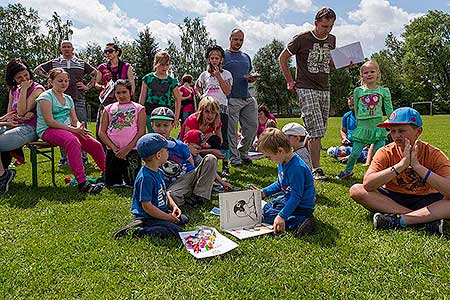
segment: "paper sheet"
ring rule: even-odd
[[[359,63],[364,61],[364,56],[362,48],[360,42],[357,42],[350,44],[331,50],[331,55],[336,69],[342,68],[354,64]]]

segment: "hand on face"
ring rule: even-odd
[[[20,86],[22,90],[28,90],[28,88],[30,88],[33,82],[32,80],[24,80],[26,81],[22,81],[20,84]]]

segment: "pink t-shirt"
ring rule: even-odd
[[[268,120],[274,120],[274,121],[276,120],[275,116],[271,113],[269,113],[269,116],[266,122],[262,124],[257,123],[259,124],[258,125],[257,136],[259,137],[260,134],[266,129],[266,125]]]
[[[20,87],[10,92],[13,98],[12,109],[17,112],[17,108],[20,92]],[[30,111],[34,114],[33,118],[29,120],[21,121],[18,123],[36,127],[37,121],[37,117],[36,106],[34,109]],[[35,90],[40,89],[45,92],[45,88],[41,85],[35,82],[33,82],[29,89],[28,87],[27,94],[27,99]]]
[[[193,97],[195,93],[194,89],[191,86],[188,90],[185,86],[180,86],[179,89],[182,95],[182,97],[185,97],[190,95],[190,98],[183,100],[182,101],[182,112],[194,112]]]
[[[180,135],[179,136],[182,141],[184,141],[184,136],[186,132],[186,127],[190,128],[188,129],[190,130],[194,129],[196,130],[200,130],[198,121],[197,120],[197,114],[191,114],[184,122],[180,131]],[[207,134],[213,132],[217,132],[222,129],[221,128],[222,124],[220,120],[219,121],[218,126],[215,128],[211,126],[208,127],[207,130],[203,131],[202,130],[203,134]]]
[[[105,107],[105,112],[107,112],[109,121],[108,127],[106,132],[111,141],[118,147],[122,148],[126,146],[131,142],[138,132],[138,114],[144,107],[136,102],[132,102],[124,104],[120,104],[116,102]]]
[[[130,66],[130,64],[128,63],[123,63],[123,66],[121,71],[119,75],[118,72],[118,66],[111,66],[111,71],[108,68],[106,63],[103,63],[98,66],[98,70],[102,75],[102,84],[105,85],[112,79],[115,81],[118,79],[128,79],[128,77],[127,73]],[[116,101],[115,100],[114,93],[112,92],[108,97],[103,104],[106,105]],[[116,80],[114,80],[113,75],[110,71],[114,72],[116,76]]]

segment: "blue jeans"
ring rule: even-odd
[[[169,221],[153,218],[135,218],[140,219],[144,222],[143,227],[136,232],[136,237],[152,236],[156,236],[162,238],[179,237],[178,232],[183,231],[179,225],[183,225],[187,223],[189,219],[184,215],[180,215],[180,222],[176,224]]]
[[[286,199],[284,195],[280,195],[280,196],[269,202],[263,207],[263,222],[269,224],[273,224],[274,220],[279,213],[285,206]],[[297,208],[292,215],[288,217],[285,221],[287,230],[294,230],[307,218],[313,215],[313,209],[308,209],[297,207]]]
[[[36,128],[34,126],[26,125],[22,125],[17,127],[8,129],[0,134],[0,152],[5,152],[13,150],[21,147],[27,143],[34,141],[38,139],[36,132]]]

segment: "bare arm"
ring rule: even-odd
[[[100,89],[98,90],[103,90],[104,88],[103,84],[102,83],[102,73],[98,70],[97,69],[96,79],[95,88]]]
[[[178,91],[178,87],[176,87],[172,90],[175,101],[175,121],[175,127],[178,127],[179,119],[181,108],[181,95],[179,89]]]
[[[289,68],[288,61],[291,56],[292,56],[290,52],[286,49],[284,49],[280,55],[279,58],[279,65],[285,79],[287,83],[287,89],[293,92],[295,91],[295,87],[296,83],[293,79]]]
[[[135,81],[133,70],[132,66],[130,65],[127,72],[127,78],[131,84],[131,95],[134,95],[135,93],[136,86]]]
[[[139,99],[139,103],[142,105],[144,105],[146,100],[147,90],[147,85],[143,82],[142,81],[141,88]]]
[[[179,220],[174,216],[172,214],[166,213],[161,210],[157,207],[152,204],[151,201],[142,201],[142,206],[145,212],[151,216],[158,219],[165,220],[175,223]]]
[[[29,96],[30,97],[26,97],[27,91],[29,87],[25,88],[24,90],[22,87],[19,96],[17,107],[17,112],[19,117],[23,117],[28,112],[34,109],[36,105],[35,99],[43,92],[43,89],[37,89],[32,92]],[[29,85],[31,86],[32,81]]]
[[[9,113],[13,111],[13,97],[11,91],[9,94],[9,99],[7,108],[7,112]]]
[[[109,124],[109,116],[106,110],[103,110],[101,117],[100,125],[99,128],[98,135],[105,145],[109,148],[114,152],[118,151],[119,148],[111,141],[106,132]]]

